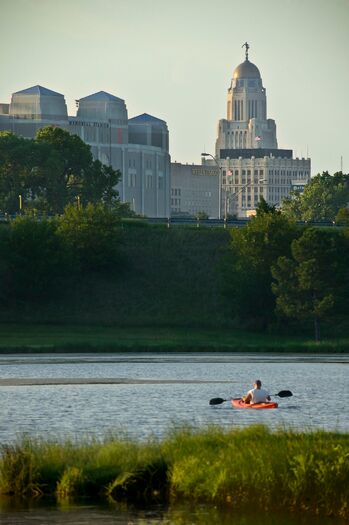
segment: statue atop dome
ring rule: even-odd
[[[247,62],[248,60],[248,51],[250,47],[251,46],[247,43],[249,42],[245,42],[242,46],[243,47],[245,47],[245,58]]]

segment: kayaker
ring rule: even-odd
[[[262,388],[262,384],[261,380],[257,379],[254,384],[252,389],[248,391],[246,395],[242,397],[242,400],[247,404],[263,403],[264,402],[271,401],[270,395],[269,394],[266,390]]]

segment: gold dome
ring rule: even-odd
[[[233,73],[233,79],[244,78],[256,78],[260,79],[261,77],[259,70],[256,66],[247,59],[243,62],[244,63],[239,64],[235,69]]]

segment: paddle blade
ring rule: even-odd
[[[220,404],[226,401],[225,399],[221,398],[214,398],[209,401],[210,406],[211,405],[215,405]]]
[[[281,391],[277,394],[276,395],[280,397],[289,397],[293,396],[293,393],[291,391],[287,390],[282,390],[284,391]]]

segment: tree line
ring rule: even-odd
[[[256,215],[242,228],[234,229],[220,240],[215,266],[206,269],[207,277],[198,287],[193,267],[186,269],[194,278],[186,285],[193,290],[182,290],[183,299],[175,304],[180,309],[186,295],[203,293],[200,286],[213,284],[224,299],[222,314],[232,325],[254,330],[291,331],[305,332],[312,326],[315,339],[320,340],[322,325],[344,326],[348,322],[349,278],[349,228],[325,228],[300,226],[284,214],[262,201]],[[134,243],[124,250],[124,241],[127,230],[119,211],[102,203],[90,204],[80,208],[75,204],[68,205],[61,216],[39,220],[29,215],[20,216],[0,226],[0,302],[2,308],[9,308],[14,311],[24,305],[46,305],[72,293],[84,283],[84,289],[88,291],[88,283],[98,275],[111,284],[123,280],[123,293],[127,293],[127,281],[132,278],[132,257],[136,257],[141,248]],[[151,231],[157,226],[143,225],[135,239],[139,242],[154,243],[149,248],[143,265],[162,265],[159,242],[168,243],[167,236],[152,236]],[[176,280],[176,260],[172,267],[173,283],[158,282],[156,274],[148,281],[144,281],[144,293],[151,303],[152,289],[157,290],[159,286],[165,287],[164,293],[170,297],[174,291],[171,287]],[[184,228],[182,234],[177,240],[171,235],[172,242],[181,242],[186,235],[191,235],[190,229]],[[203,252],[213,248],[200,242],[196,247]],[[181,273],[186,262],[182,260],[177,263]],[[209,279],[213,272],[219,279]],[[121,294],[117,301],[124,301]],[[168,324],[173,321],[169,315]]]
[[[280,327],[292,320],[302,323],[313,323],[315,340],[320,340],[320,326],[323,321],[337,321],[347,319],[349,292],[349,229],[302,227],[298,226],[295,221],[262,200],[257,210],[257,215],[243,228],[233,231],[229,250],[222,266],[222,274],[223,292],[231,309],[231,315],[242,324],[254,328],[266,329],[278,323]]]

